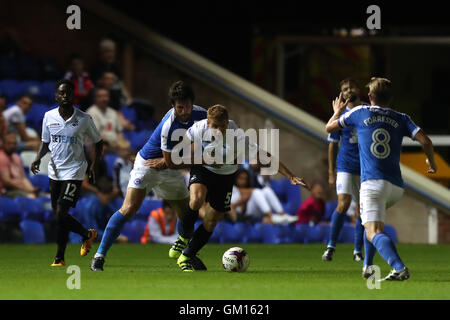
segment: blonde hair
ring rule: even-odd
[[[208,108],[207,112],[207,116],[209,119],[213,119],[222,122],[228,121],[229,117],[228,114],[228,110],[223,106],[218,104]]]
[[[389,104],[392,99],[392,86],[391,81],[385,78],[372,77],[367,85],[365,86],[369,88],[369,93],[372,97],[373,101],[377,104],[385,105]]]

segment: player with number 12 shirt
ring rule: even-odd
[[[90,138],[95,145],[95,159],[89,169],[89,176],[95,183],[95,169],[102,152],[103,141],[90,115],[74,107],[74,84],[68,80],[61,80],[56,83],[55,99],[59,106],[45,113],[42,126],[42,141],[39,152],[31,166],[32,174],[38,174],[41,160],[50,150],[51,154],[51,160],[48,167],[48,173],[50,182],[51,200],[52,208],[55,215],[57,236],[57,251],[54,261],[51,266],[65,266],[65,260],[64,255],[70,231],[82,235],[83,241],[80,252],[81,256],[87,255],[93,242],[97,236],[97,231],[93,229],[86,229],[81,223],[68,213],[70,207],[75,207],[81,192],[81,185],[86,173],[88,165],[85,156],[83,146],[86,137]]]

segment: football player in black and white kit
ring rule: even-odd
[[[208,241],[213,232],[215,227],[224,214],[230,210],[231,197],[235,174],[238,169],[237,158],[237,153],[242,153],[234,146],[239,146],[241,140],[245,139],[245,149],[249,151],[250,158],[255,158],[258,151],[258,146],[248,141],[244,135],[239,135],[230,141],[226,135],[227,129],[238,130],[239,128],[233,120],[229,120],[227,109],[221,105],[214,105],[207,110],[207,119],[198,121],[187,130],[184,140],[191,145],[191,158],[195,153],[195,148],[201,147],[207,153],[214,150],[223,149],[222,155],[227,159],[225,164],[214,162],[210,165],[204,163],[205,158],[199,161],[199,165],[191,165],[192,159],[187,165],[191,167],[189,185],[190,196],[189,207],[192,212],[198,212],[205,202],[207,203],[203,222],[196,230],[177,261],[182,271],[189,272],[202,269],[195,266],[204,266],[197,256],[198,252]],[[293,175],[285,165],[279,162],[279,172],[290,179],[291,184],[303,186],[309,188],[304,180]],[[233,163],[229,163],[227,153],[233,150],[232,157]],[[215,132],[221,132],[223,140],[215,139]],[[156,167],[156,162],[148,161],[147,166]],[[214,155],[210,154],[210,160],[214,160]],[[180,168],[187,166],[180,163]]]
[[[75,207],[76,203],[80,196],[81,190],[81,185],[87,171],[87,165],[83,146],[86,136],[95,144],[95,159],[89,169],[89,177],[95,182],[95,169],[101,155],[103,142],[101,137],[90,115],[74,107],[74,84],[68,80],[61,80],[56,83],[55,99],[59,106],[45,113],[42,128],[42,141],[39,152],[31,166],[32,174],[38,174],[41,159],[47,152],[51,151],[51,161],[49,162],[48,173],[50,185],[52,209],[55,215],[57,231],[57,252],[52,266],[65,266],[64,256],[68,239],[69,231],[82,235],[83,241],[80,252],[82,256],[87,255],[93,242],[97,236],[97,231],[93,229],[86,229],[81,223],[68,213],[70,207]]]

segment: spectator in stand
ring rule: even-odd
[[[247,216],[252,222],[261,222],[269,224],[282,224],[291,223],[297,221],[297,217],[285,214],[281,204],[272,189],[268,188],[259,189],[257,188],[250,188],[250,176],[247,170],[243,169],[239,169],[236,173],[235,186],[234,184],[231,200],[231,206],[230,215],[233,220],[246,220]]]
[[[86,112],[91,115],[95,124],[101,135],[104,141],[108,141],[112,149],[116,149],[118,139],[124,139],[122,132],[122,128],[117,111],[109,107],[109,91],[103,88],[96,88],[95,91],[94,105],[91,106]]]
[[[298,222],[297,224],[304,223],[308,223],[313,225],[317,224],[321,220],[325,213],[324,187],[324,182],[317,180],[312,183],[310,192],[311,196],[302,203],[299,207],[297,212]]]
[[[109,71],[105,71],[97,82],[97,87],[106,89],[109,91],[110,99],[109,106],[117,111],[120,121],[124,130],[128,130],[133,131],[136,129],[134,124],[130,121],[126,119],[123,115],[121,111],[121,107],[125,105],[123,94],[121,89],[115,89],[114,85],[116,82],[117,76],[113,72]],[[83,111],[84,110],[94,103],[95,89],[92,89],[88,94],[82,106]]]
[[[4,138],[3,147],[0,151],[0,186],[1,194],[13,198],[17,196],[26,196],[30,198],[36,199],[40,191],[40,189],[33,186],[25,175],[24,169],[20,157],[15,153],[17,148],[17,139],[15,135],[11,133],[7,133]]]
[[[132,99],[126,88],[120,78],[120,71],[116,59],[117,55],[116,44],[115,42],[109,39],[103,39],[100,43],[99,47],[100,51],[100,61],[91,67],[92,73],[92,77],[95,83],[100,79],[105,72],[113,72],[116,76],[114,85],[114,89],[119,90],[123,93],[125,99],[123,105],[129,105],[132,103]]]
[[[26,115],[30,110],[32,106],[33,100],[31,95],[27,94],[24,94],[18,99],[17,104],[3,111],[3,115],[6,121],[7,125],[7,132],[13,133],[20,139],[17,146],[17,151],[20,152],[24,150],[30,150],[37,151],[40,145],[40,139],[36,132],[34,136],[30,136],[28,130],[33,130],[26,127]]]
[[[117,143],[117,150],[118,158],[115,160],[113,172],[113,185],[120,190],[120,196],[124,199],[128,185],[130,177],[130,173],[133,167],[134,160],[135,156],[132,154],[131,149],[130,142],[123,139],[119,139]]]
[[[80,55],[72,55],[69,61],[69,71],[65,74],[64,78],[69,80],[73,82],[75,86],[75,95],[74,104],[81,106],[85,104],[84,101],[87,97],[88,92],[94,87],[93,83],[88,74],[84,69],[84,62]]]
[[[0,150],[2,147],[3,142],[5,135],[6,137],[7,129],[7,123],[5,118],[3,114],[3,112],[6,108],[6,99],[5,95],[1,94],[0,95]]]
[[[153,243],[157,243],[170,244],[177,240],[178,236],[177,227],[176,229],[177,217],[175,211],[171,208],[169,203],[164,200],[161,208],[151,211],[148,219],[148,223],[145,228],[144,234],[141,238],[141,244]]]

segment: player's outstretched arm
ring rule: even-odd
[[[342,113],[344,112],[347,105],[350,99],[344,100],[343,99],[342,91],[339,96],[334,100],[332,102],[334,114],[333,115],[329,120],[325,128],[328,133],[330,133],[341,129],[338,123],[338,120]]]
[[[427,157],[426,161],[429,166],[427,173],[436,173],[437,171],[437,167],[434,158],[434,151],[433,144],[430,138],[426,135],[422,129],[420,129],[415,136],[414,139],[418,141],[422,146],[423,150]]]
[[[43,142],[42,142],[40,146],[39,150],[34,161],[32,162],[31,166],[31,170],[33,174],[36,174],[41,170],[39,169],[41,160],[49,151],[49,143]]]

